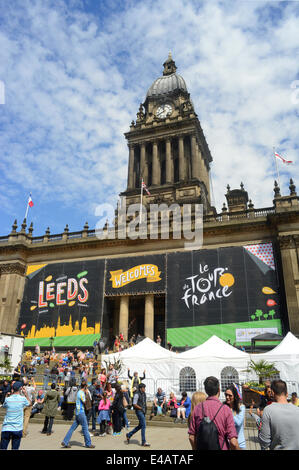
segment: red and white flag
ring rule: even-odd
[[[31,195],[31,193],[30,193],[27,204],[25,215],[25,219],[27,219],[29,207],[33,207],[34,205]]]
[[[29,196],[28,203],[29,207],[33,207],[34,205],[33,201],[31,197],[31,193]]]
[[[142,190],[145,190],[148,195],[152,195],[151,194],[148,189],[146,185],[142,179]]]
[[[276,151],[274,154],[276,158],[280,159],[284,164],[292,164],[293,162],[294,161],[287,160],[279,154]]]

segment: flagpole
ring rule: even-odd
[[[275,155],[275,147],[273,147],[273,151],[274,157],[276,168],[277,175],[278,185],[280,189],[280,179],[279,172],[278,168],[277,159]]]
[[[28,198],[27,205],[24,219],[28,220],[27,219],[29,207],[29,200]]]

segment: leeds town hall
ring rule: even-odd
[[[159,334],[164,345],[168,342],[179,348],[201,344],[214,334],[232,344],[249,346],[252,336],[268,332],[284,335],[289,331],[299,336],[299,203],[294,180],[290,180],[288,194],[282,194],[278,182],[273,181],[273,193],[268,195],[271,206],[257,209],[241,181],[239,188],[231,188],[228,181],[224,182],[225,199],[221,212],[217,211],[211,198],[210,169],[213,158],[206,139],[184,79],[177,72],[177,67],[170,53],[163,65],[163,74],[152,83],[125,135],[128,146],[128,167],[127,186],[119,196],[126,208],[140,204],[142,194],[143,217],[152,205],[190,207],[191,226],[195,227],[197,215],[193,207],[202,206],[203,235],[201,247],[187,248],[184,236],[174,236],[175,217],[171,214],[164,218],[163,210],[157,215],[160,222],[156,237],[129,237],[125,229],[133,217],[126,214],[124,223],[125,237],[98,236],[97,231],[86,223],[80,232],[71,232],[67,225],[62,233],[51,234],[49,227],[44,234],[35,235],[26,220],[13,223],[11,233],[0,236],[0,332],[25,336],[25,346],[49,346],[51,338],[57,348],[88,347],[101,337],[111,343],[113,337],[121,332],[126,340],[137,334],[156,340]],[[169,237],[163,237],[163,224],[169,222]],[[113,229],[119,229],[119,218],[115,217]],[[108,234],[112,227],[106,224],[102,232]]]

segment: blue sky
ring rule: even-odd
[[[87,220],[92,229],[96,224],[95,208],[102,203],[116,204],[118,194],[126,188],[128,151],[124,136],[152,82],[162,74],[162,64],[171,50],[180,74],[184,77],[213,157],[212,178],[215,204],[219,213],[225,200],[226,184],[235,189],[243,182],[256,208],[272,206],[275,169],[272,154],[273,146],[296,164],[289,166],[279,166],[283,193],[288,194],[288,180],[291,175],[298,185],[298,148],[299,84],[298,63],[299,41],[299,2],[255,1],[122,1],[73,0],[65,1],[3,0],[0,4],[0,80],[5,88],[5,103],[0,105],[0,169],[1,173],[0,206],[1,236],[9,233],[15,217],[20,225],[24,217],[28,195],[32,193],[34,207],[29,211],[28,222],[34,222],[34,235],[42,235],[49,225],[51,233],[61,233],[67,223],[71,231],[81,230]]]

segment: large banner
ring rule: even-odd
[[[167,255],[167,339],[176,346],[197,345],[204,341],[214,334],[233,343],[246,343],[254,335],[268,331],[281,333],[281,326],[279,304],[279,289],[272,243],[196,251],[190,252],[179,252]]]
[[[51,337],[55,338],[55,345],[72,346],[76,345],[87,346],[92,345],[94,340],[99,338],[101,330],[103,295],[103,288],[105,264],[104,260],[87,261],[28,266],[26,283],[17,332],[26,338],[25,346],[37,344],[47,345]]]
[[[166,280],[165,255],[150,255],[146,256],[130,257],[123,258],[111,259],[107,259],[106,272],[105,295],[110,296],[130,294],[155,293],[165,292],[166,286]]]

